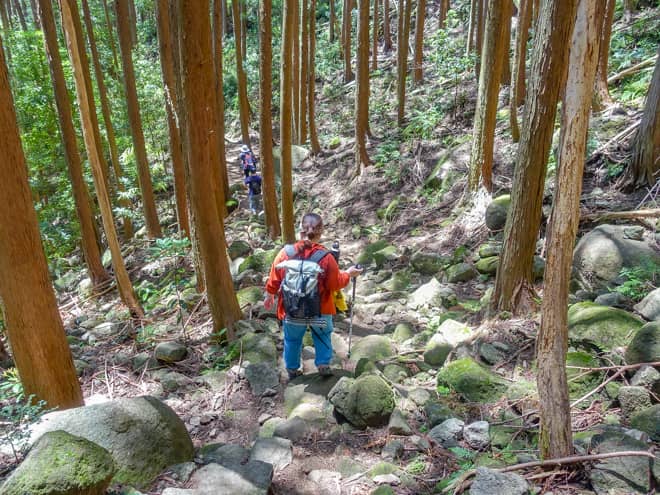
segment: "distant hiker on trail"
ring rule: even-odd
[[[248,178],[252,170],[256,170],[256,158],[254,154],[247,145],[242,145],[241,150],[239,157],[240,162],[245,178]]]
[[[341,271],[334,257],[319,242],[323,232],[323,222],[321,217],[314,213],[308,213],[303,216],[300,229],[301,240],[294,244],[286,245],[277,255],[270,269],[270,274],[265,287],[266,295],[264,305],[267,310],[273,309],[276,294],[278,295],[277,316],[283,323],[284,339],[284,361],[290,380],[302,374],[300,369],[303,338],[308,326],[311,330],[316,354],[315,363],[320,375],[327,376],[333,374],[329,366],[333,353],[331,338],[333,327],[332,315],[336,314],[333,293],[348,285],[351,278],[357,277],[362,271],[354,266],[349,267],[346,271]]]
[[[244,179],[244,183],[248,190],[248,194],[249,208],[252,214],[258,214],[261,209],[260,201],[261,197],[261,191],[262,179],[260,175],[258,175],[256,169],[251,169],[249,176]]]

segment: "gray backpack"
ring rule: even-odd
[[[302,258],[295,250],[294,245],[287,245],[283,248],[289,259],[278,264],[275,268],[287,270],[280,287],[284,308],[288,319],[299,320],[305,320],[318,319],[321,315],[319,284],[319,276],[324,273],[318,262],[330,252],[323,250],[316,251],[308,258]]]

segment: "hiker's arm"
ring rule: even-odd
[[[282,281],[279,274],[277,269],[274,267],[282,261],[284,255],[282,250],[276,257],[271,266],[269,276],[267,281],[265,287],[267,294],[275,295],[279,290]]]
[[[341,289],[347,286],[351,278],[348,272],[345,272],[340,270],[336,261],[333,256],[327,256],[322,260],[325,262],[323,267],[325,271],[326,275],[325,285],[327,290],[334,291]]]

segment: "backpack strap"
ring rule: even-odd
[[[329,255],[329,251],[325,250],[318,250],[313,253],[308,259],[318,264],[328,253]]]
[[[314,261],[312,262],[318,263],[330,252],[322,249],[314,252],[309,258],[305,258],[305,260]],[[295,244],[288,244],[284,246],[284,250],[286,254],[289,259],[297,259],[298,254],[295,248]]]

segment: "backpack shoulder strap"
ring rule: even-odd
[[[295,249],[295,248],[294,244],[287,244],[284,246],[284,250],[286,254],[290,259],[295,257],[297,253]]]
[[[320,249],[314,252],[309,258],[309,260],[318,263],[328,254],[329,254],[329,251]]]

